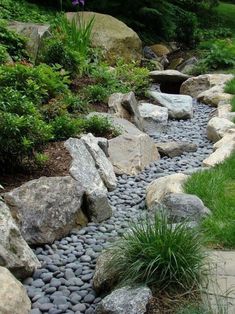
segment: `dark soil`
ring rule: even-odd
[[[40,167],[35,165],[36,164],[31,164],[14,171],[13,173],[0,174],[0,183],[4,188],[3,192],[9,191],[17,187],[30,180],[39,178],[43,176],[53,177],[56,176],[65,176],[69,174],[69,170],[71,162],[71,157],[69,153],[64,146],[64,142],[51,142],[46,145],[42,152],[48,157],[48,161],[44,165]]]

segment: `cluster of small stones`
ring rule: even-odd
[[[156,134],[153,137],[156,142],[171,141],[188,141],[198,144],[198,152],[186,153],[181,156],[172,158],[165,157],[151,164],[142,172],[136,176],[131,176],[123,175],[118,177],[118,185],[115,191],[109,193],[109,199],[114,211],[113,216],[108,220],[100,224],[89,223],[88,226],[79,231],[75,230],[68,236],[59,241],[55,241],[52,245],[47,245],[35,249],[35,253],[43,266],[35,272],[32,278],[28,278],[24,282],[25,287],[32,302],[32,307],[31,314],[39,314],[43,313],[54,314],[82,314],[80,313],[90,314],[94,313],[97,305],[101,299],[92,288],[92,279],[94,272],[97,257],[99,253],[128,229],[128,222],[144,213],[145,203],[145,190],[147,185],[155,179],[162,176],[176,172],[180,172],[189,170],[193,168],[201,167],[203,160],[213,151],[212,144],[206,139],[206,126],[212,110],[209,106],[194,103],[194,118],[190,120],[174,121],[170,120],[168,126],[160,135]]]

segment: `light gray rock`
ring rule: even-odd
[[[10,272],[10,271],[3,267],[0,267],[0,283],[1,281],[0,298],[1,302],[0,303],[0,313],[3,314],[28,314],[31,308],[31,304],[30,300],[27,295],[26,291],[24,287]]]
[[[196,64],[197,66],[198,60],[196,57],[192,57],[188,59],[182,63],[177,67],[177,71],[178,69],[181,73],[188,74],[195,66]]]
[[[4,198],[11,211],[12,216],[14,217],[20,229],[22,235],[27,243],[36,245],[40,244],[51,243],[55,240],[67,235],[74,227],[83,226],[87,223],[87,220],[81,209],[84,192],[84,188],[69,176],[64,177],[42,177],[38,179],[30,181],[15,189],[9,192],[4,194]]]
[[[3,266],[7,268],[18,278],[22,279],[30,276],[40,265],[39,261],[22,236],[17,226],[10,213],[10,210],[4,202],[0,200],[0,266]]]
[[[111,206],[108,201],[107,194],[107,193],[102,190],[98,189],[97,189],[90,192],[86,190],[85,196],[86,194],[86,199],[84,213],[85,211],[89,219],[90,220],[97,223],[101,222],[111,217],[112,215],[112,210]]]
[[[188,79],[189,79],[190,76],[187,75],[180,72],[176,70],[165,70],[163,71],[153,71],[149,73],[150,76],[153,81],[157,83],[182,83]]]
[[[104,113],[99,113],[95,112],[88,115],[89,116],[97,115],[99,116],[108,117],[112,123],[116,128],[120,130],[121,135],[109,140],[109,150],[110,160],[112,163],[116,174],[126,174],[135,175],[141,171],[152,162],[160,158],[158,151],[154,142],[148,135],[142,132],[132,123],[125,119],[118,118],[110,114]]]
[[[83,136],[81,139],[84,143],[87,149],[95,162],[96,169],[98,169],[99,174],[104,183],[108,189],[109,190],[111,191],[115,189],[117,185],[117,179],[113,169],[113,167],[111,163],[108,159],[103,151],[98,144],[98,142],[96,138],[90,133],[88,134]]]
[[[173,142],[159,143],[156,144],[160,155],[164,156],[173,157],[182,155],[185,152],[193,152],[197,151],[197,145],[193,143],[187,142],[179,142],[171,141]]]
[[[220,86],[222,91],[226,83],[233,78],[233,75],[229,74],[204,74],[202,75],[198,75],[200,76],[190,78],[184,82],[181,86],[180,91],[180,93],[185,95],[189,95],[195,98],[197,98],[199,94],[206,91],[215,86]]]
[[[174,223],[176,223],[186,219],[193,221],[198,221],[202,218],[212,213],[211,212],[208,208],[205,207],[205,206],[201,200],[201,199],[194,195],[187,194],[181,193],[177,193],[173,194],[169,194],[165,196],[162,202],[162,205],[166,208],[166,212],[170,220]]]
[[[98,258],[96,264],[95,272],[93,278],[93,286],[96,292],[99,293],[108,292],[112,290],[116,283],[118,278],[116,272],[108,266],[110,262],[112,259],[112,250],[108,250],[101,253]]]
[[[104,152],[106,157],[109,157],[108,149],[109,143],[108,145],[108,140],[105,138],[99,137],[95,138],[97,139],[97,142],[99,146],[103,151]]]
[[[143,121],[139,111],[138,103],[133,92],[131,92],[126,94],[118,93],[112,94],[109,99],[108,103],[109,109],[109,113],[113,114],[117,117],[121,118],[126,119],[134,124],[141,130],[143,130]]]
[[[191,96],[185,95],[178,95],[162,93],[150,90],[146,93],[152,98],[157,101],[158,105],[162,106],[168,109],[168,113],[170,118],[177,119],[191,119],[193,116],[193,101]]]
[[[48,37],[51,36],[50,29],[50,25],[46,25],[33,23],[15,21],[11,21],[8,25],[9,29],[13,30],[21,35],[22,35],[27,38],[27,40],[26,49],[33,62],[35,62],[43,46],[43,40]]]
[[[168,118],[168,109],[163,107],[158,106],[150,103],[140,103],[139,106],[139,111],[141,116],[143,120],[143,123],[144,131],[151,135],[161,131],[167,124]]]
[[[97,310],[97,314],[145,314],[147,310],[147,306],[152,297],[152,291],[147,287],[138,287],[136,288],[124,287],[119,289],[115,290],[109,295],[104,298],[98,306]]]
[[[207,128],[207,136],[211,141],[216,142],[220,140],[229,130],[235,129],[235,124],[232,122],[224,118],[213,117],[208,123]]]
[[[94,190],[98,189],[106,192],[107,190],[102,179],[101,178],[97,169],[96,168],[95,162],[89,151],[87,149],[85,144],[82,140],[74,138],[69,138],[64,144],[70,154],[72,158],[72,164],[70,168],[70,173],[73,178],[81,185],[82,185],[84,189],[90,193]]]

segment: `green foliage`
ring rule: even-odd
[[[23,59],[27,59],[27,54],[25,50],[26,40],[26,39],[15,32],[11,30],[6,27],[6,23],[4,20],[0,20],[0,44],[6,48],[6,50],[12,58],[15,61]]]
[[[170,223],[164,213],[160,216],[155,214],[154,218],[146,218],[130,225],[130,231],[122,237],[120,241],[113,245],[110,249],[112,253],[112,257],[108,267],[114,270],[118,275],[120,284],[146,284],[155,289],[170,291],[187,291],[190,289],[197,289],[201,283],[203,268],[205,265],[205,254],[202,248],[202,237],[196,229],[189,228],[186,223],[181,223],[174,226]]]
[[[52,125],[53,133],[56,139],[66,139],[70,137],[78,135],[82,130],[83,123],[82,121],[78,119],[74,119],[69,116],[70,115],[65,114],[55,118],[51,124]]]
[[[52,138],[51,127],[46,124],[42,119],[39,112],[29,100],[19,92],[11,88],[7,87],[1,89],[0,98],[0,165],[6,167],[17,165],[22,162],[23,158],[31,156],[35,148]]]
[[[0,45],[0,65],[6,62],[7,60],[7,51],[6,47],[1,44]]]
[[[38,167],[41,168],[45,166],[49,159],[49,158],[46,154],[42,153],[36,153],[34,157],[35,162]]]
[[[53,26],[53,39],[49,38],[46,42],[43,54],[41,57],[41,61],[45,62],[50,65],[59,64],[66,70],[72,73],[78,74],[76,73],[82,74],[86,73],[89,66],[91,55],[90,42],[91,32],[94,22],[94,17],[87,23],[83,20],[83,16],[81,15],[75,17],[70,21],[63,15],[58,15],[54,21]]]
[[[40,5],[31,4],[27,1],[23,0],[16,0],[18,1],[10,0],[1,0],[0,5],[0,18],[3,19],[10,20],[14,20],[26,22],[39,22],[44,23],[49,21],[54,17],[55,11],[52,9],[46,9],[44,8]]]
[[[106,117],[98,116],[99,115],[94,115],[84,120],[84,123],[83,128],[86,133],[91,133],[95,136],[100,137],[106,137],[110,138],[115,137],[121,134],[121,130],[120,130],[113,126],[112,122]]]
[[[235,95],[235,78],[233,78],[233,79],[229,81],[226,85],[225,90],[226,93],[229,93]]]
[[[26,65],[20,64],[16,64],[14,65],[4,65],[0,66],[0,83],[1,87],[11,87],[25,95],[35,104],[40,104],[47,101],[52,98],[68,90],[68,85],[69,81],[67,75],[58,70],[52,68],[44,64],[34,67]]]
[[[206,41],[214,39],[218,39],[231,38],[232,36],[232,32],[230,28],[222,27],[218,27],[214,29],[198,29],[197,33],[197,37],[198,35],[200,41]]]
[[[203,221],[202,226],[208,236],[213,244],[231,248],[235,246],[235,171],[234,173],[235,165],[235,154],[234,154],[222,164],[217,165],[212,169],[193,174],[187,182],[185,186],[185,191],[190,194],[194,194],[201,198],[206,207],[210,208],[212,212],[212,216],[210,216]]]

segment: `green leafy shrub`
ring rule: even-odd
[[[7,60],[7,51],[6,47],[1,44],[0,45],[0,65],[6,62]]]
[[[36,105],[36,104],[40,105],[41,103],[46,102],[50,99],[68,90],[68,85],[69,81],[67,75],[44,64],[34,67],[29,65],[19,64],[13,65],[4,65],[0,66],[0,83],[1,87],[11,87],[25,95]]]
[[[3,168],[2,169],[19,165],[25,157],[29,157],[33,155],[35,149],[47,141],[52,138],[51,127],[43,121],[39,112],[32,103],[25,96],[11,88],[2,88],[0,95],[0,163]]]
[[[6,27],[6,23],[5,21],[0,19],[0,44],[4,46],[9,54],[15,62],[16,61],[29,58],[28,57],[25,48],[26,42],[26,38],[9,29]]]
[[[203,269],[205,265],[205,254],[202,245],[202,237],[196,229],[189,228],[186,223],[181,223],[174,226],[170,223],[164,214],[160,215],[156,215],[152,218],[146,217],[145,219],[138,221],[130,226],[130,231],[126,234],[115,244],[110,249],[112,253],[112,257],[108,267],[112,269],[119,277],[119,283],[124,284],[146,284],[156,289],[171,291],[185,291],[198,288],[202,279]]]
[[[110,138],[115,137],[121,134],[121,130],[120,130],[114,126],[113,125],[111,121],[107,117],[97,116],[99,115],[94,115],[84,120],[83,130],[88,133],[92,133],[94,136],[101,137],[106,137]]]
[[[59,116],[54,119],[51,124],[52,125],[53,133],[56,139],[66,139],[70,137],[78,135],[82,130],[83,124],[83,120],[78,119],[74,119],[69,116],[70,115],[65,114],[60,116]]]

